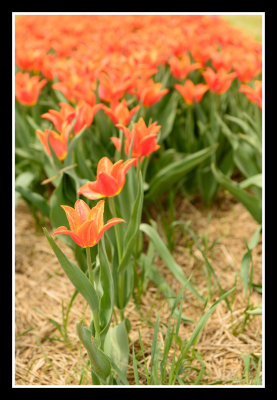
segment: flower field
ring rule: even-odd
[[[218,15],[20,15],[15,21],[14,130],[14,183],[15,237],[14,302],[15,321],[14,385],[19,386],[47,385],[54,386],[184,386],[263,385],[262,366],[262,189],[263,147],[262,118],[262,42]]]

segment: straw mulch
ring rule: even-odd
[[[24,202],[20,201],[15,212],[15,385],[91,385],[86,352],[79,342],[74,325],[85,315],[89,324],[90,312],[81,296],[76,297],[69,315],[68,326],[68,335],[71,345],[66,346],[59,332],[50,319],[62,324],[62,302],[66,308],[75,289],[65,275],[42,232],[35,226],[33,218]],[[262,317],[258,315],[249,319],[246,326],[242,329],[248,299],[243,295],[243,286],[239,276],[242,258],[246,250],[244,239],[248,241],[258,226],[246,209],[227,193],[223,193],[211,209],[205,210],[198,201],[190,202],[185,199],[176,199],[176,220],[191,221],[191,226],[197,234],[208,234],[208,245],[221,238],[206,254],[214,270],[223,289],[227,291],[233,287],[237,276],[236,290],[233,297],[229,296],[229,300],[232,304],[232,316],[224,301],[219,304],[207,323],[199,338],[195,348],[200,354],[205,363],[205,371],[200,384],[246,384],[242,355],[251,354],[259,357],[262,353]],[[138,330],[140,331],[145,351],[146,361],[150,363],[154,321],[158,312],[161,322],[168,323],[170,309],[167,302],[150,281],[145,294],[142,297],[139,311],[132,299],[125,312],[132,325],[130,333],[130,353],[134,344],[135,352],[140,350]],[[201,254],[189,237],[185,237],[176,226],[175,234],[176,244],[173,254],[176,261],[182,268],[187,277],[192,273],[193,283],[201,294],[207,298],[207,271]],[[186,316],[193,319],[196,323],[181,323],[179,335],[183,341],[189,339],[198,320],[203,313],[203,305],[186,291],[183,312]],[[253,281],[260,285],[262,281],[262,245],[261,241],[253,251],[254,276]],[[155,263],[177,295],[181,289],[181,285],[171,274],[162,261],[157,256]],[[262,296],[254,290],[250,298],[250,306],[256,306],[262,302]],[[212,297],[206,307],[210,305],[221,295],[212,278]],[[193,368],[186,379],[187,384],[193,384],[198,374]],[[70,249],[59,240],[59,245],[69,258],[73,259]],[[135,384],[132,367],[129,367],[127,377],[131,385]],[[164,327],[160,328],[158,339],[162,352]],[[157,217],[159,231],[162,236],[157,212],[153,208],[152,215]],[[140,381],[143,386],[147,383],[140,369]],[[253,382],[255,370],[250,370],[249,383]],[[199,369],[200,363],[196,360],[191,364]],[[168,363],[169,367],[172,355],[170,351]],[[190,251],[187,240],[193,245]]]

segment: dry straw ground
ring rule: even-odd
[[[25,203],[20,201],[15,212],[15,385],[90,385],[90,375],[87,366],[87,355],[77,338],[74,325],[85,314],[89,321],[89,310],[85,308],[85,301],[78,295],[69,314],[68,335],[72,345],[72,350],[59,340],[61,336],[49,318],[61,323],[62,301],[66,307],[74,291],[73,287],[64,273],[41,231],[37,229]],[[241,280],[238,275],[231,315],[224,302],[220,303],[206,325],[195,347],[201,354],[206,366],[201,383],[245,384],[243,355],[252,353],[257,356],[262,355],[262,316],[255,316],[249,320],[243,332],[235,334],[233,328],[243,321],[247,301],[244,296]],[[258,226],[244,207],[228,194],[221,195],[216,203],[210,210],[204,210],[200,204],[183,199],[176,200],[176,219],[191,220],[191,226],[199,234],[208,233],[209,243],[221,237],[221,241],[206,253],[224,290],[228,290],[234,286],[235,278],[240,272],[241,260],[246,249],[243,239],[248,241]],[[138,329],[140,329],[147,359],[149,363],[153,333],[153,324],[158,312],[161,320],[167,324],[170,311],[167,302],[150,281],[146,292],[142,297],[140,313],[132,300],[128,306],[126,316],[130,319],[132,326],[130,333],[130,353],[134,343],[135,351],[139,351]],[[201,254],[193,244],[191,253],[185,242],[183,234],[176,227],[177,243],[173,255],[188,277],[193,272],[193,280],[201,294],[207,296],[207,274]],[[179,335],[183,339],[188,339],[202,313],[198,303],[186,292],[183,313],[197,322],[190,324],[182,324]],[[253,252],[254,270],[254,283],[262,283],[262,246],[261,241]],[[155,263],[177,294],[182,286],[174,279],[161,260],[157,256]],[[262,295],[254,291],[249,300],[254,307],[262,302]],[[187,379],[188,384],[194,381],[197,375],[192,369]],[[128,379],[131,385],[135,383],[131,366],[128,371]],[[59,241],[61,247],[68,256],[72,258],[71,251]],[[211,303],[219,297],[219,292],[215,287]],[[249,378],[251,383],[255,374],[253,369]],[[141,385],[146,383],[141,370]],[[159,339],[161,346],[163,338],[160,332]],[[155,209],[151,213],[155,217]]]

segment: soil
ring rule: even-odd
[[[75,299],[68,318],[68,345],[63,339],[57,328],[57,323],[62,325],[62,304],[66,309],[75,290],[65,275],[41,230],[37,226],[26,204],[20,200],[15,211],[15,297],[14,301],[15,317],[15,385],[91,385],[86,352],[81,345],[76,333],[76,323],[84,316],[89,322],[90,314],[83,298],[79,295]],[[244,327],[247,303],[252,309],[262,303],[262,295],[254,289],[249,299],[244,295],[242,281],[240,277],[241,261],[246,251],[245,241],[249,242],[258,225],[245,208],[226,192],[222,192],[217,201],[210,209],[205,209],[199,200],[190,201],[178,197],[175,202],[176,220],[191,221],[191,227],[199,236],[206,238],[206,254],[224,291],[230,290],[237,283],[233,296],[229,296],[232,312],[228,308],[224,301],[220,302],[199,337],[195,349],[201,356],[205,364],[205,369],[200,384],[219,384],[244,385],[253,383],[256,373],[255,368],[250,368],[249,381],[245,379],[243,356],[249,354],[258,357],[262,355],[262,315],[249,316]],[[140,308],[131,300],[126,310],[126,317],[131,321],[130,342],[130,355],[134,344],[135,353],[140,351],[138,330],[140,331],[147,363],[150,363],[153,329],[157,313],[161,322],[168,323],[170,312],[169,304],[152,282],[148,282],[146,292],[142,295]],[[188,235],[176,226],[174,233],[175,246],[172,255],[187,277],[192,273],[192,282],[205,298],[208,294],[208,281],[207,268],[201,253]],[[182,341],[189,339],[203,311],[203,305],[187,290],[182,313],[196,322],[181,324],[179,334]],[[262,285],[262,238],[253,251],[253,282],[258,285]],[[177,295],[183,287],[170,272],[158,255],[155,260],[155,264]],[[221,295],[216,283],[212,277],[211,286],[211,294],[206,309]],[[166,241],[159,214],[152,206],[151,215],[156,219],[160,235]],[[188,385],[193,384],[199,373],[192,368],[185,380]],[[57,242],[68,257],[73,260],[72,252],[63,242]],[[127,376],[131,386],[135,384],[133,370],[130,364]],[[162,324],[158,339],[162,350],[164,338]],[[139,369],[141,385],[146,385],[143,369]],[[194,359],[192,366],[200,368],[201,363]],[[173,355],[173,350],[169,355],[168,366]],[[168,213],[164,212],[164,219],[168,218]]]

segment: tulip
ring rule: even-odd
[[[49,136],[49,141],[52,148],[55,153],[59,159],[60,161],[64,160],[67,154],[68,135],[69,135],[72,126],[65,123],[62,127],[61,132],[62,133],[59,133],[53,130],[45,129],[45,131],[42,131],[38,129],[36,130],[36,134],[37,134],[41,143],[45,149],[47,154],[51,157],[51,152],[48,143],[48,138]]]
[[[47,81],[46,79],[38,80],[41,78],[38,76],[31,76],[27,73],[18,72],[15,76],[15,95],[18,101],[22,104],[28,106],[32,106],[36,104],[39,95],[42,88],[46,85]]]
[[[136,159],[130,159],[124,162],[120,160],[114,164],[106,157],[103,157],[99,162],[97,168],[97,181],[89,181],[78,190],[78,194],[81,194],[90,199],[95,200],[104,197],[111,197],[115,196],[119,194],[123,188],[125,181],[126,174],[131,166],[135,163]]]
[[[102,107],[102,104],[98,104],[91,106],[84,101],[79,101],[77,105],[76,109],[67,103],[58,103],[61,107],[60,111],[50,109],[47,113],[44,114],[40,117],[50,120],[53,124],[58,132],[60,132],[62,128],[64,122],[71,124],[76,117],[74,128],[74,132],[76,136],[83,128],[88,128],[92,124],[94,116]]]
[[[195,63],[191,64],[189,56],[187,56],[187,55],[180,59],[174,56],[169,59],[168,63],[170,66],[171,72],[174,77],[178,79],[183,79],[187,77],[189,73],[193,71],[202,67],[203,66],[199,63]]]
[[[112,105],[112,108],[106,107],[108,106],[103,106],[103,110],[112,120],[114,124],[117,124],[128,125],[130,121],[134,114],[138,111],[139,107],[139,106],[134,107],[132,110],[129,110],[127,106],[127,102],[124,98],[121,102]]]
[[[112,218],[104,225],[103,217],[104,211],[104,200],[99,201],[96,206],[91,209],[84,201],[79,199],[75,203],[74,208],[64,205],[60,205],[65,212],[70,226],[70,231],[64,225],[54,231],[53,236],[58,234],[69,235],[74,241],[78,245],[84,248],[95,246],[100,240],[105,231],[114,225],[121,222],[127,222],[120,218]]]
[[[132,157],[138,159],[142,161],[143,157],[149,155],[160,148],[157,142],[156,138],[161,126],[157,125],[157,121],[147,127],[142,117],[138,122],[133,124],[131,132],[126,126],[119,124],[115,125],[121,130],[122,130],[125,136],[125,151],[126,155],[129,155],[130,148],[132,143]],[[110,138],[119,152],[121,148],[121,140],[115,137]]]
[[[236,78],[237,74],[235,72],[231,73],[227,73],[225,69],[220,69],[219,71],[215,72],[210,68],[206,68],[208,69],[202,73],[202,74],[205,79],[208,86],[211,91],[217,93],[217,94],[221,94],[225,92],[230,88],[232,81]]]
[[[192,81],[187,79],[184,85],[177,84],[173,86],[182,94],[182,95],[186,103],[190,104],[191,105],[195,100],[195,102],[199,102],[201,101],[203,96],[208,89],[208,86],[200,83],[201,84],[194,85]]]
[[[138,79],[136,83],[135,88],[131,93],[136,95],[139,101],[145,106],[150,106],[158,102],[164,95],[168,93],[169,90],[165,88],[166,89],[161,89],[162,87],[162,83],[158,82],[159,83],[156,83],[151,79],[146,80],[142,79]]]
[[[256,80],[255,81],[255,88],[253,88],[247,85],[241,85],[240,90],[240,92],[244,93],[248,98],[250,102],[256,102],[261,110],[262,110],[262,81]]]

